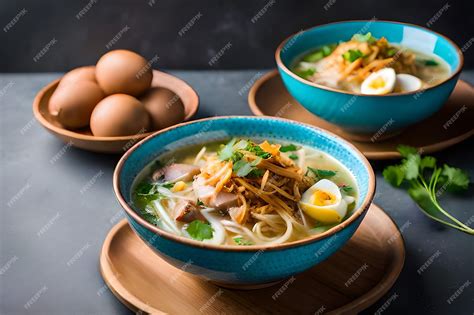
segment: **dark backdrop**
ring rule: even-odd
[[[449,37],[461,47],[474,41],[474,24],[472,14],[472,0],[455,0],[447,2],[443,0],[399,0],[395,1],[357,0],[290,1],[276,0],[250,1],[228,1],[206,0],[197,1],[147,0],[83,0],[79,1],[29,0],[0,0],[1,45],[0,52],[0,72],[64,71],[77,66],[96,63],[98,57],[110,49],[125,48],[135,50],[149,59],[158,60],[154,67],[186,69],[210,69],[270,68],[274,66],[273,52],[278,44],[288,35],[308,27],[333,21],[352,19],[383,19],[409,22],[425,26],[438,13],[436,20],[431,24],[431,28]],[[466,68],[474,68],[474,48],[465,49]],[[226,53],[210,67],[209,60],[224,47]],[[252,23],[252,19],[261,10],[267,11]]]

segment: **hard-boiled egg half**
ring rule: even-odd
[[[418,90],[422,87],[422,81],[418,78],[415,76],[408,74],[397,74],[396,77],[396,81],[394,89],[395,92],[410,92]]]
[[[353,197],[348,196],[343,197],[338,186],[328,179],[322,179],[316,183],[303,193],[302,197],[299,203],[299,207],[309,216],[322,223],[327,224],[340,223],[347,213],[348,205],[354,201]]]
[[[371,74],[362,82],[361,89],[361,94],[374,95],[382,95],[387,94],[392,92],[395,86],[396,78],[396,74],[394,69],[390,68],[384,68]]]

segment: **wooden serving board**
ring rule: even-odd
[[[317,312],[327,314],[352,314],[361,311],[374,303],[384,295],[395,282],[403,267],[405,256],[404,242],[397,227],[387,214],[376,205],[372,205],[358,230],[343,248],[324,262],[307,271],[267,288],[254,290],[235,290],[222,288],[200,279],[170,265],[153,253],[142,240],[137,237],[124,219],[111,229],[104,242],[100,258],[100,269],[104,280],[116,297],[132,310],[150,313],[187,314],[268,314],[272,313],[295,314],[313,314]]]
[[[357,136],[346,133],[336,126],[314,115],[307,110],[292,97],[286,89],[277,70],[273,70],[257,80],[249,91],[248,100],[251,111],[258,116],[277,116],[310,124],[330,131],[344,138],[353,144],[369,159],[377,160],[399,158],[400,155],[395,148],[400,144],[409,145],[421,149],[426,154],[442,150],[466,139],[474,134],[473,122],[474,118],[474,88],[465,81],[459,80],[452,94],[444,106],[436,113],[422,122],[408,127],[395,136],[376,142],[355,140]],[[446,121],[456,116],[456,122],[445,128]]]

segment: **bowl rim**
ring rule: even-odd
[[[155,131],[124,136],[118,136],[110,137],[89,135],[81,133],[58,126],[55,125],[45,118],[40,109],[40,104],[46,93],[50,92],[51,89],[54,94],[63,76],[51,82],[42,88],[35,96],[32,107],[34,116],[39,123],[45,128],[55,133],[56,134],[69,137],[73,139],[91,142],[106,142],[127,141],[141,139],[153,134]],[[180,83],[192,94],[193,99],[190,106],[190,111],[186,113],[184,121],[190,120],[196,113],[199,107],[199,96],[192,86],[184,80],[166,72],[159,70],[153,69],[153,73],[157,72],[171,79],[181,81]]]
[[[352,144],[340,137],[324,129],[307,124],[283,118],[236,115],[237,116],[221,116],[205,118],[182,123],[160,130],[140,141],[128,150],[120,159],[115,168],[113,176],[113,187],[115,195],[125,212],[142,226],[160,236],[172,241],[184,244],[190,246],[212,250],[238,252],[250,252],[280,250],[305,245],[317,241],[328,238],[352,224],[368,210],[374,198],[376,185],[376,178],[373,170],[367,158]],[[208,244],[195,240],[176,235],[158,228],[145,220],[127,203],[121,193],[120,178],[121,172],[124,165],[129,156],[143,144],[153,138],[168,131],[196,123],[216,120],[231,119],[242,119],[240,118],[259,120],[276,120],[314,129],[331,137],[342,143],[352,150],[366,168],[368,172],[368,192],[361,205],[353,213],[349,218],[328,230],[322,233],[318,234],[296,241],[274,245],[252,245],[248,246],[230,245],[220,245]]]
[[[433,89],[449,81],[458,75],[461,71],[464,65],[464,56],[459,46],[447,37],[428,28],[415,24],[389,20],[349,20],[327,23],[311,27],[292,34],[284,39],[278,46],[275,52],[275,58],[277,65],[277,67],[293,78],[300,82],[310,86],[329,91],[353,96],[374,97],[392,97],[408,95],[413,95]],[[299,34],[301,34],[322,27],[333,25],[351,23],[351,22],[380,23],[400,24],[420,29],[426,32],[434,34],[446,40],[457,52],[459,63],[455,71],[451,72],[448,78],[436,84],[416,91],[391,93],[382,95],[372,95],[340,90],[338,89],[329,87],[306,80],[293,73],[281,60],[281,51],[287,42]]]

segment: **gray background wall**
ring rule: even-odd
[[[258,1],[178,0],[83,0],[79,1],[29,0],[1,0],[0,5],[0,72],[19,72],[64,71],[80,65],[93,64],[108,49],[107,45],[116,36],[122,35],[110,48],[125,48],[135,50],[149,59],[158,56],[158,62],[153,66],[171,69],[209,69],[268,68],[274,66],[273,54],[276,47],[286,36],[305,28],[333,21],[352,19],[369,19],[373,18],[403,21],[424,25],[440,11],[440,15],[430,28],[449,37],[461,47],[474,40],[474,22],[472,16],[472,0],[432,0],[428,1],[414,0],[381,1],[369,0],[345,0],[301,1],[267,0]],[[229,42],[233,45],[220,60],[211,67],[207,62]],[[466,68],[474,68],[474,47],[465,50]],[[48,43],[52,43],[46,53],[35,62],[34,58]],[[251,20],[265,6],[268,11],[253,24]],[[180,36],[179,32],[195,17],[195,24]],[[19,17],[14,25],[7,26],[15,17]]]

